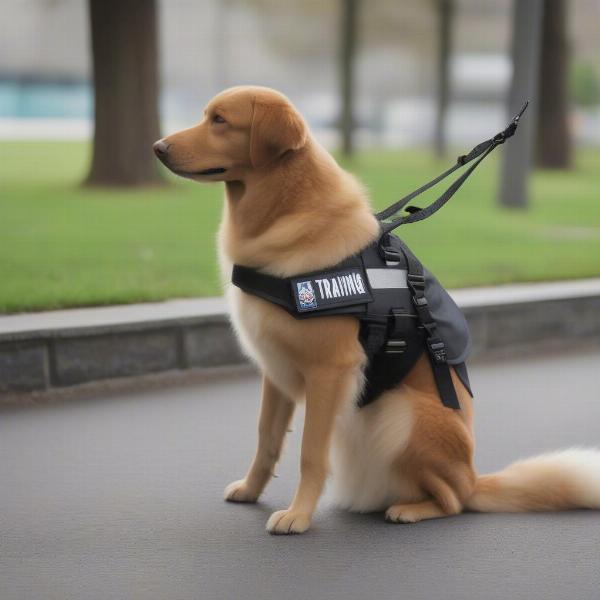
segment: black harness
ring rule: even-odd
[[[441,402],[448,408],[459,409],[460,405],[451,377],[452,366],[466,388],[471,392],[465,363],[471,344],[468,326],[463,314],[439,282],[427,271],[402,240],[391,232],[398,226],[423,220],[438,211],[454,194],[485,157],[515,133],[520,118],[527,107],[527,102],[504,131],[476,146],[466,155],[458,157],[456,164],[436,178],[375,215],[380,223],[381,233],[378,239],[356,254],[325,270],[281,278],[241,265],[233,265],[232,283],[244,291],[280,306],[297,319],[335,315],[355,315],[360,321],[360,341],[368,359],[365,371],[365,385],[358,402],[360,407],[369,404],[384,392],[397,386],[411,369],[423,352],[427,351]],[[437,200],[423,209],[407,205],[411,200],[432,187],[461,167],[476,160]],[[403,208],[407,214],[396,216]]]

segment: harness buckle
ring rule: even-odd
[[[391,339],[386,342],[385,351],[386,354],[402,354],[406,351],[407,345],[406,341],[400,340]]]
[[[382,256],[385,261],[388,262],[398,263],[402,261],[402,256],[401,251],[396,249],[391,246],[386,246],[380,245],[380,251]]]
[[[413,293],[412,299],[414,304],[418,307],[426,307],[428,304],[426,297],[424,296],[425,284],[425,277],[422,275],[412,274],[408,273],[407,276],[407,281],[410,288]]]
[[[447,363],[447,355],[446,348],[444,342],[440,338],[434,337],[429,337],[427,340],[427,345],[430,353],[433,359],[436,364],[443,364]]]
[[[405,308],[392,308],[390,314],[391,322],[389,322],[388,333],[389,336],[385,344],[385,354],[403,354],[407,349],[408,344],[404,337],[406,330],[406,320],[409,314]]]
[[[407,280],[410,286],[413,291],[424,291],[425,287],[425,279],[424,275],[422,275],[407,273]]]
[[[514,119],[506,128],[506,129],[499,133],[494,136],[493,141],[495,145],[499,145],[504,143],[507,139],[513,136],[516,131],[518,125],[518,121],[521,115],[517,115]]]
[[[494,144],[498,145],[503,144],[506,140],[506,136],[504,132],[504,131],[495,135],[493,139]]]

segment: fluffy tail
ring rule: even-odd
[[[564,510],[578,508],[600,509],[600,450],[572,448],[565,450],[541,455],[511,464],[503,470],[495,474],[480,476],[477,481],[474,492],[464,506],[469,510],[484,512],[520,512]]]

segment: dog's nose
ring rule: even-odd
[[[157,157],[162,160],[166,158],[168,154],[168,150],[171,145],[161,139],[154,143],[153,149]]]

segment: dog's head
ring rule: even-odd
[[[178,175],[201,181],[232,181],[245,179],[251,170],[269,167],[285,154],[303,148],[307,138],[307,127],[302,117],[285,96],[268,88],[244,86],[229,89],[219,94],[209,102],[204,111],[204,117],[198,125],[165,137],[154,144],[154,150],[158,158],[170,169]]]

